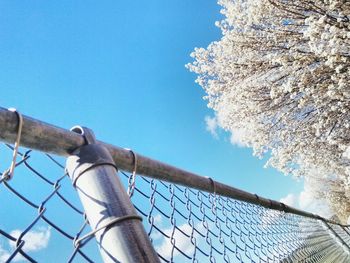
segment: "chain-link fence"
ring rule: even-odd
[[[350,229],[339,225],[327,224],[319,220],[267,209],[260,206],[148,178],[137,175],[132,197],[135,208],[144,219],[144,225],[161,260],[167,262],[298,262],[307,259],[311,262],[320,262],[332,259],[336,262],[350,260],[346,244],[350,244]],[[76,247],[74,241],[89,231],[84,213],[70,180],[64,171],[64,159],[28,150],[19,151],[20,158],[17,163],[16,173],[12,180],[2,182],[0,196],[2,202],[0,232],[2,238],[0,254],[0,262],[27,260],[31,262],[48,262],[53,256],[61,261],[90,262],[101,262],[95,241],[86,242],[83,247]],[[10,160],[13,148],[8,145],[2,145],[1,150],[3,171]],[[133,181],[130,173],[120,172],[125,188],[131,187]],[[334,232],[327,229],[332,228]]]
[[[266,199],[254,195],[246,197],[244,192],[234,193],[229,198],[227,194],[221,194],[226,188],[211,179],[207,179],[211,193],[199,189],[205,188],[199,181],[198,188],[193,186],[194,182],[185,181],[180,184],[192,187],[183,186],[156,179],[162,177],[159,167],[154,169],[154,174],[142,164],[142,158],[131,151],[130,160],[125,161],[133,169],[121,170],[115,175],[120,177],[124,188],[131,196],[130,198],[137,212],[143,219],[142,223],[161,262],[350,262],[350,228],[298,210],[282,205],[278,208],[275,201],[269,200],[270,206],[266,205]],[[65,168],[65,158],[20,147],[18,154],[15,171],[11,179],[7,179],[5,172],[0,180],[0,262],[102,262],[100,255],[101,244],[91,237],[91,229],[83,208]],[[11,162],[14,148],[10,145],[3,143],[0,147],[0,170],[6,172]],[[143,175],[147,169],[147,177],[136,175],[138,165]],[[123,160],[116,166],[126,167]],[[103,231],[116,225],[108,225]],[[127,159],[121,155],[117,158]]]
[[[96,244],[87,244],[82,248],[74,246],[74,241],[84,234],[88,232],[87,222],[81,205],[69,178],[65,172],[65,159],[59,157],[20,148],[17,164],[13,178],[9,180],[2,180],[0,187],[0,262],[18,261],[41,262],[101,262]],[[6,171],[11,161],[13,147],[2,144],[0,150],[1,159],[0,163],[1,171]]]
[[[319,220],[273,210],[256,205],[164,182],[139,176],[136,180],[135,194],[132,198],[134,204],[138,211],[147,221],[146,229],[159,256],[164,262],[350,262],[349,249],[350,242],[349,228],[324,222]],[[130,178],[127,173],[122,173],[126,179]]]

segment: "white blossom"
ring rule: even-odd
[[[349,190],[350,160],[343,153],[350,145],[350,85],[350,2],[339,0],[326,1],[278,0],[219,0],[219,4],[223,7],[221,11],[225,18],[215,24],[222,30],[222,40],[213,42],[206,48],[196,48],[191,55],[195,61],[186,66],[198,75],[197,81],[207,93],[208,106],[214,109],[220,120],[219,124],[227,131],[250,130],[240,139],[244,145],[252,147],[256,155],[271,154],[268,164],[286,173],[290,173],[296,176],[310,176],[310,169],[318,168],[320,179],[336,176],[331,180],[332,186],[327,191],[329,206],[343,219],[350,210],[350,205],[340,205],[335,203],[347,195]]]

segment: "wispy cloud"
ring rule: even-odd
[[[153,216],[153,224],[161,228],[162,224],[162,216],[159,214],[157,214]],[[161,233],[154,229],[151,233],[150,238],[153,240],[159,240],[163,237]]]
[[[325,200],[320,199],[316,199],[310,192],[304,190],[300,193],[299,198],[299,207],[302,209],[312,213],[317,214],[326,218],[330,218],[333,214],[331,210],[327,204],[326,205]]]
[[[25,241],[25,243],[22,249],[26,252],[33,252],[41,250],[47,247],[51,234],[51,229],[52,228],[48,227],[46,228],[38,228],[40,229],[30,231],[21,239]],[[6,262],[6,261],[10,256],[11,255],[10,251],[5,248],[5,246],[0,244],[0,262]],[[22,232],[21,230],[17,229],[12,231],[11,231],[10,235],[16,238],[18,238]],[[25,261],[26,259],[18,253],[13,260],[14,262]],[[8,244],[10,249],[15,249],[16,247],[15,243],[9,240]]]
[[[24,235],[23,239],[25,242],[25,244],[23,248],[25,252],[37,251],[47,247],[51,234],[51,228],[49,227],[47,228],[39,228],[38,230],[34,230],[30,231],[25,235]],[[22,231],[18,230],[13,230],[10,234],[15,238],[19,237]],[[15,247],[14,243],[10,241],[10,246]]]
[[[188,238],[180,232],[175,230],[174,234],[174,238],[176,246],[185,253],[189,254],[193,253],[193,246]],[[165,237],[161,245],[157,247],[157,251],[163,256],[167,258],[171,257],[172,250],[173,246],[171,243],[170,239],[166,238]],[[178,227],[186,233],[190,233],[191,229],[190,225],[185,224]],[[169,236],[173,235],[172,234],[172,228],[168,228],[170,229],[165,229],[164,232]],[[175,256],[179,254],[179,253],[175,248],[174,251],[173,255]]]
[[[220,118],[217,116],[212,117],[207,115],[205,118],[206,130],[216,139],[220,138],[219,137],[219,131],[221,128],[220,122]],[[230,140],[231,144],[235,145],[239,147],[247,147],[246,143],[243,142],[243,138],[245,137],[247,133],[247,129],[233,129],[235,130],[231,130]]]
[[[286,196],[280,199],[280,203],[281,202],[287,205],[293,207],[295,207],[299,206],[299,195],[298,195],[291,193]]]
[[[330,218],[333,214],[331,210],[324,200],[315,197],[313,193],[313,187],[312,182],[308,181],[310,180],[305,180],[304,185],[304,189],[300,193],[296,194],[291,193],[284,197],[280,199],[280,203],[281,202],[287,205],[307,211],[311,213],[317,214],[326,218]]]
[[[245,147],[246,145],[243,141],[243,137],[245,136],[246,132],[244,129],[234,129],[236,130],[232,130],[231,133],[230,142],[234,145],[238,146],[239,147]]]
[[[215,117],[205,116],[206,130],[211,133],[214,138],[218,139],[218,135],[217,131],[219,127],[218,124],[217,118]]]
[[[162,221],[162,216],[160,214],[156,214],[154,217],[154,224],[161,225]]]
[[[0,245],[0,262],[6,262],[9,257],[10,257],[10,253],[1,246],[1,243]]]
[[[175,230],[173,237],[174,237],[176,247],[182,251],[186,254],[189,255],[193,254],[194,250],[194,246],[191,242],[190,238],[189,238],[183,234],[178,230]],[[169,238],[164,238],[164,239],[160,245],[156,247],[157,252],[163,256],[170,259],[172,251],[173,247]],[[187,224],[184,224],[177,227],[182,230],[185,233],[190,234],[192,230],[191,226]],[[162,231],[169,236],[173,235],[172,234],[173,229],[172,227],[164,230]],[[199,230],[203,230],[204,227],[200,224],[199,224],[195,226]],[[180,254],[175,248],[173,254],[174,257]],[[196,238],[199,234],[195,232],[193,236]]]

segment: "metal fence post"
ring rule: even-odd
[[[67,160],[67,171],[78,193],[84,208],[90,225],[92,229],[100,249],[104,262],[159,262],[159,259],[153,247],[138,215],[125,190],[116,174],[117,171],[112,158],[110,154],[106,148],[97,144],[91,131],[85,128],[77,127],[72,130],[85,136],[87,144],[77,149]]]

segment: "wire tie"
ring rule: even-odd
[[[212,187],[212,191],[214,196],[213,195],[214,200],[213,200],[215,208],[217,207],[216,198],[216,189],[217,191],[216,186],[216,184],[214,180],[210,177],[207,177],[209,180]]]
[[[133,196],[136,183],[135,180],[136,180],[137,170],[138,160],[137,155],[133,150],[126,148],[124,149],[127,150],[132,153],[133,157],[133,162],[134,166],[133,171],[131,176],[131,180],[129,184],[129,186],[127,192],[130,198],[131,197]]]
[[[78,175],[76,177],[72,178],[73,182],[72,180],[72,184],[75,188],[77,183],[77,182],[81,175],[82,176],[86,171],[87,173],[87,171],[99,166],[103,166],[106,165],[114,167],[116,170],[117,172],[118,170],[117,166],[113,163],[109,162],[97,162],[92,164],[82,171],[80,171]]]
[[[280,202],[281,208],[282,206],[282,211],[285,212],[286,212],[286,205],[284,203]]]
[[[254,194],[254,195],[256,199],[258,204],[261,205],[260,201],[260,197],[256,194]]]
[[[143,220],[141,216],[137,215],[125,215],[127,216],[122,216],[114,219],[107,223],[99,227],[92,231],[80,238],[75,241],[74,240],[74,245],[77,249],[80,245],[80,244],[82,241],[87,239],[88,240],[94,235],[101,230],[105,229],[123,221],[135,219],[142,221]]]
[[[212,191],[214,194],[215,196],[216,194],[216,184],[214,180],[210,177],[207,177],[210,182],[210,183],[212,187]]]
[[[9,168],[3,172],[2,179],[7,181],[13,178],[14,172],[16,165],[16,160],[18,152],[18,148],[19,148],[22,131],[23,123],[23,118],[21,114],[14,108],[9,108],[8,110],[12,112],[16,113],[16,114],[18,118],[18,129],[15,143],[13,151],[12,159],[11,163],[10,168]]]

